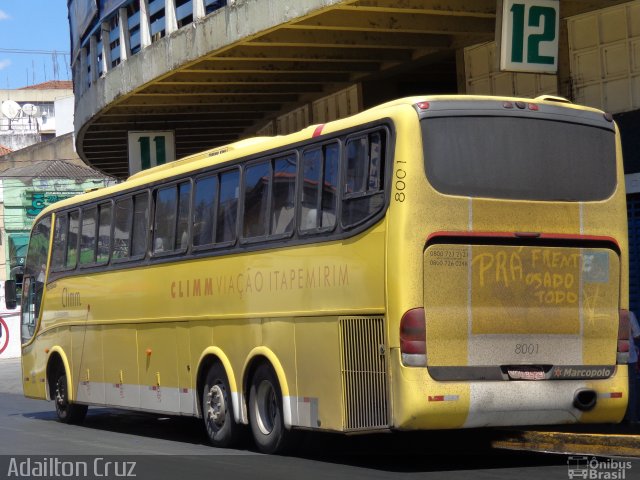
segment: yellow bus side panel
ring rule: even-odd
[[[58,279],[48,285],[42,326],[34,344],[43,349],[49,346],[45,332],[52,332],[61,326],[73,328],[74,347],[66,346],[73,358],[73,382],[82,392],[79,401],[186,414],[196,414],[196,376],[202,354],[210,347],[218,347],[228,359],[236,382],[235,397],[247,399],[248,392],[242,391],[245,366],[251,351],[260,346],[272,353],[284,372],[283,392],[288,398],[292,420],[313,428],[343,429],[338,316],[343,315],[383,315],[385,309],[383,249],[386,225],[382,221],[366,233],[346,240],[297,247],[190,260]]]
[[[342,390],[340,352],[341,343],[339,332],[339,325],[337,317],[308,317],[297,319],[295,331],[296,362],[298,366],[297,375],[298,396],[303,398],[298,400],[298,415],[300,424],[313,428],[326,428],[332,430],[341,430],[343,425],[342,410]]]

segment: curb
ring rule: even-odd
[[[582,454],[587,455],[640,457],[640,435],[601,434],[583,433],[550,432],[530,431],[502,431],[491,443],[493,448],[515,450],[524,450],[568,454]]]

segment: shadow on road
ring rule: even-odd
[[[295,451],[290,454],[289,458],[357,467],[388,472],[436,472],[534,467],[545,466],[562,466],[567,464],[566,456],[526,452],[517,452],[496,450],[490,448],[491,430],[478,429],[459,431],[403,432],[362,435],[347,435],[311,432],[300,432]],[[84,423],[84,428],[196,445],[206,445],[207,441],[200,419],[165,416],[106,408],[91,407]],[[28,419],[51,422],[57,421],[54,411],[22,413]],[[245,447],[250,452],[256,451],[251,441],[247,440]]]

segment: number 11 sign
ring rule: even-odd
[[[559,21],[560,17],[559,6],[559,0],[502,0],[502,22],[500,44],[500,70],[505,71],[511,71],[554,74],[557,72],[558,54]]]

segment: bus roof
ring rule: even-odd
[[[175,161],[136,173],[120,184],[95,190],[57,202],[43,210],[37,218],[46,215],[53,211],[87,201],[108,197],[135,187],[160,181],[172,176],[177,176],[209,167],[234,161],[240,158],[257,154],[310,139],[321,134],[332,133],[353,126],[355,120],[360,125],[388,116],[389,110],[411,107],[421,102],[449,101],[456,102],[485,100],[514,102],[518,101],[551,104],[585,111],[600,112],[600,110],[573,104],[564,98],[545,95],[533,99],[511,97],[452,95],[422,95],[402,98],[384,103],[354,115],[322,124],[311,125],[293,134],[264,137],[253,137],[191,155]]]

